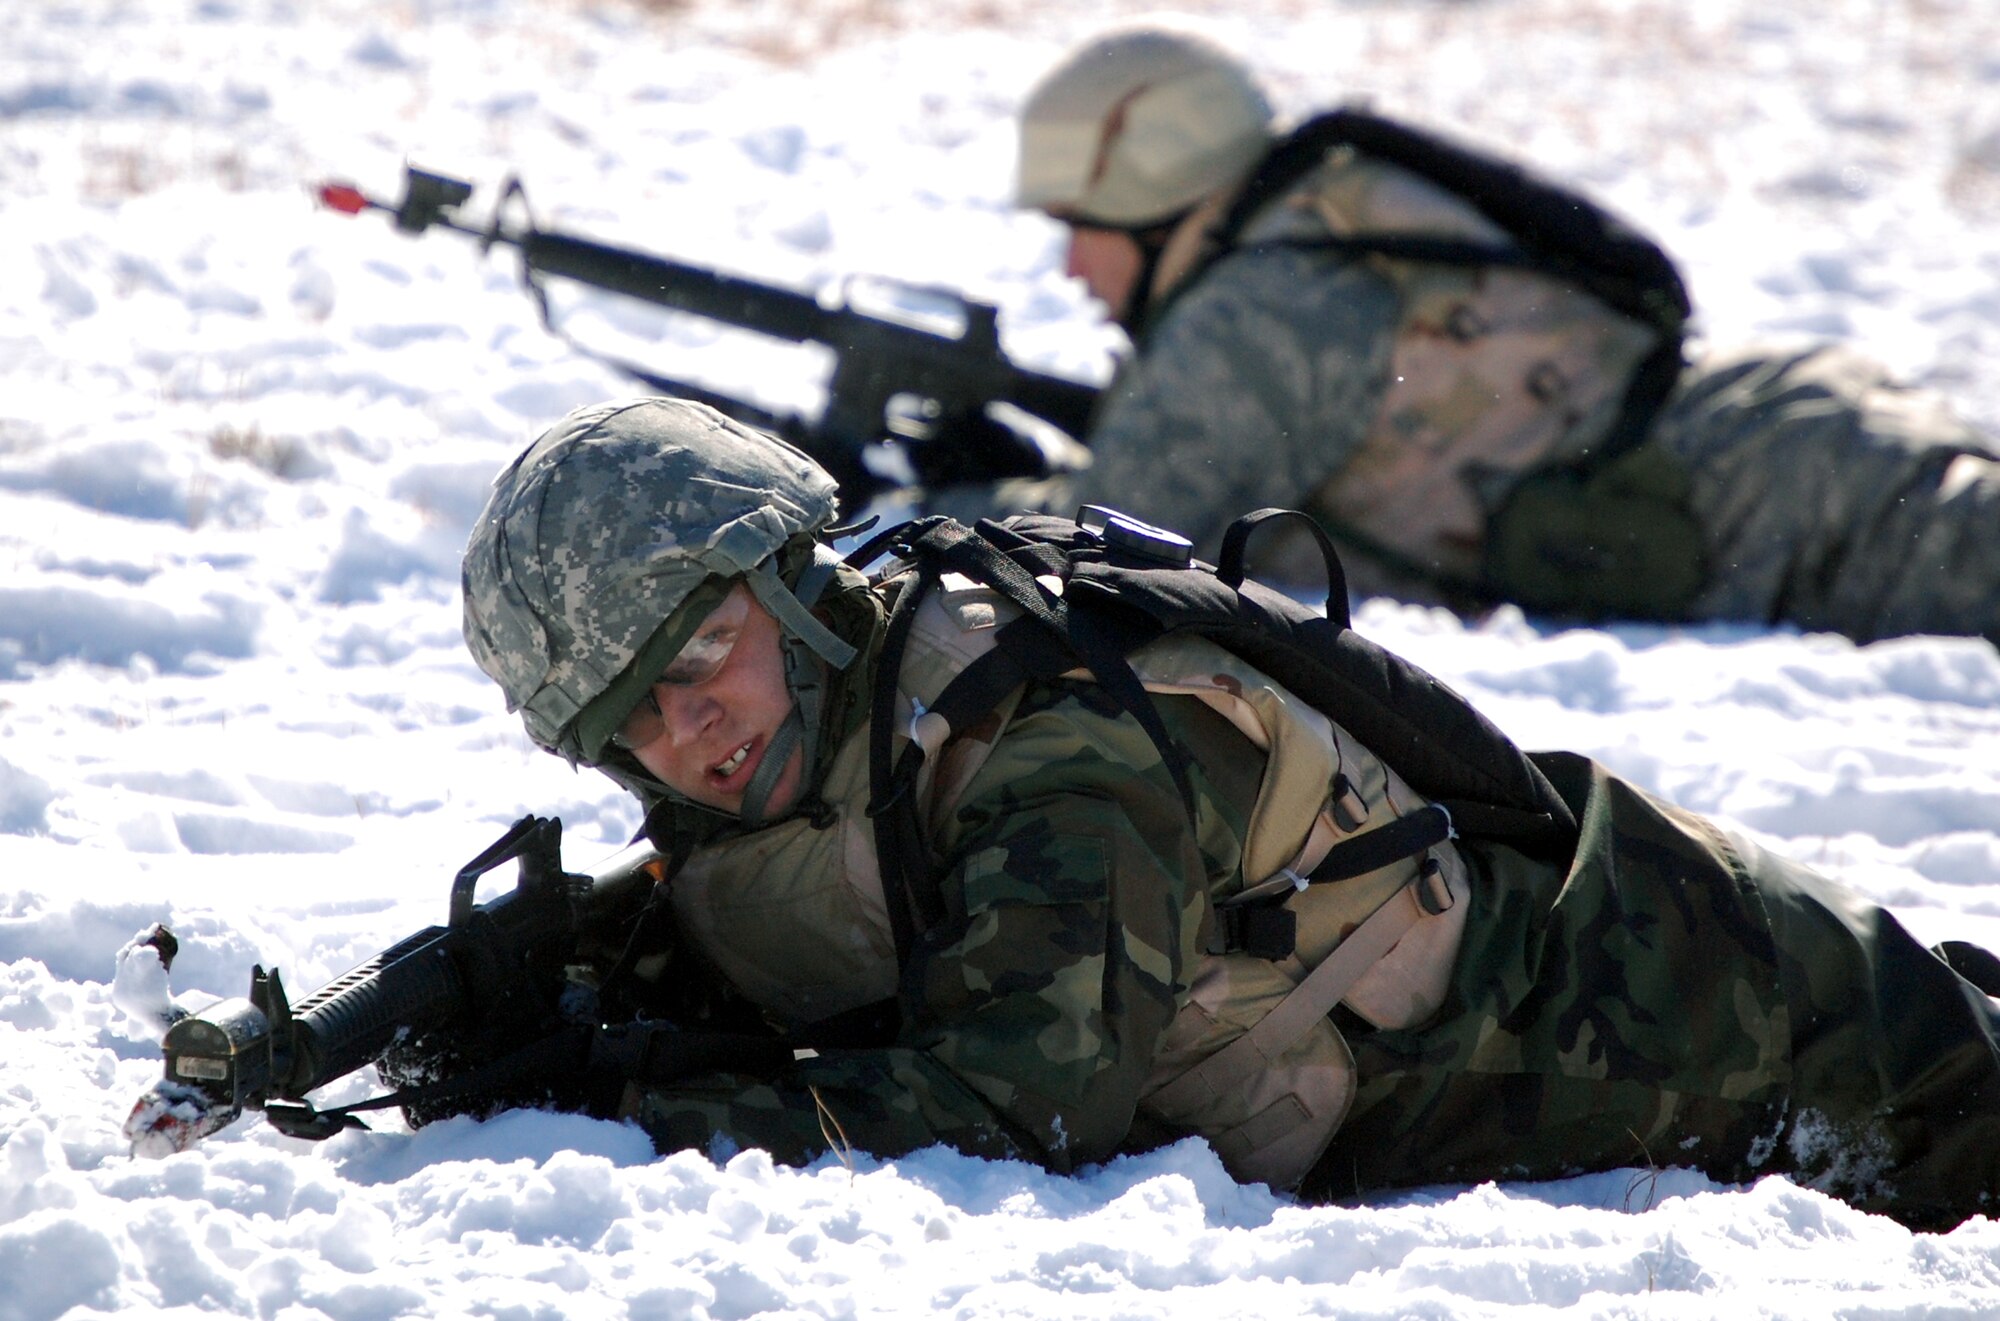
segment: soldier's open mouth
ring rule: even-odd
[[[754,740],[739,747],[732,755],[712,768],[712,774],[725,779],[732,775],[743,765],[749,754]]]

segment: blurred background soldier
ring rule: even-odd
[[[1892,382],[1881,367],[1837,345],[1717,354],[1683,366],[1688,300],[1670,260],[1649,241],[1582,197],[1505,161],[1371,113],[1340,109],[1285,131],[1250,69],[1226,48],[1186,28],[1150,23],[1110,30],[1069,55],[1030,92],[1021,114],[1018,199],[1069,226],[1068,267],[1130,334],[1134,349],[1097,412],[1077,499],[1113,504],[1191,536],[1208,555],[1231,517],[1267,504],[1306,508],[1341,542],[1355,588],[1471,610],[1508,600],[1538,612],[1585,619],[1730,620],[1840,632],[1859,641],[1920,632],[2000,637],[2000,469],[1995,448],[1935,399]],[[1263,568],[1292,577],[1283,557]]]

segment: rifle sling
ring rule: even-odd
[[[491,1091],[554,1073],[579,1070],[588,1059],[588,1045],[580,1029],[566,1028],[465,1072],[422,1085],[400,1088],[393,1092],[319,1113],[323,1117],[342,1117],[353,1113],[446,1100]]]
[[[640,1083],[668,1083],[708,1073],[740,1071],[767,1078],[792,1066],[796,1052],[790,1040],[738,1034],[688,1031],[663,1020],[609,1026],[592,1031],[570,1026],[463,1073],[316,1113],[322,1121],[399,1106],[424,1105],[470,1096],[503,1092],[514,1086],[549,1078],[581,1078],[588,1074],[609,1075]]]

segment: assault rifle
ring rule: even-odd
[[[773,1071],[790,1065],[795,1052],[780,1038],[691,1030],[667,1019],[606,1024],[595,985],[574,976],[580,941],[587,931],[642,926],[664,865],[658,852],[643,842],[614,855],[590,874],[567,874],[561,867],[559,821],[529,815],[456,873],[446,925],[424,928],[292,1005],[276,970],[253,969],[249,996],[221,1001],[192,1014],[173,1013],[163,1039],[165,1076],[136,1103],[124,1128],[136,1154],[164,1155],[183,1150],[254,1109],[287,1136],[318,1140],[365,1125],[356,1113],[400,1104],[414,1121],[526,1103],[590,1110],[593,1082],[663,1081],[724,1066]],[[315,1108],[307,1096],[319,1088],[378,1061],[400,1090],[329,1111]],[[520,863],[516,888],[482,904],[472,902],[479,878],[510,859]],[[158,927],[149,942],[170,964],[174,938]]]
[[[457,214],[474,190],[469,182],[406,166],[403,197],[394,206],[371,198],[349,183],[327,183],[318,192],[323,205],[352,215],[370,209],[391,213],[399,230],[414,235],[438,226],[477,238],[483,252],[498,244],[518,249],[522,284],[534,299],[544,328],[655,390],[703,402],[743,422],[774,432],[811,454],[837,478],[850,508],[858,509],[874,494],[912,482],[928,488],[1044,474],[1075,466],[1062,455],[1082,439],[1099,391],[1092,385],[1019,367],[999,344],[996,308],[944,289],[914,289],[927,303],[945,306],[956,333],[858,310],[851,305],[535,226],[519,179],[508,180],[487,224],[467,224]],[[544,276],[555,276],[791,342],[819,344],[836,355],[823,410],[815,419],[782,414],[578,345],[551,317]],[[1068,441],[1046,446],[993,412],[993,405],[1011,406],[1065,433]],[[523,220],[510,227],[506,213],[518,202]]]

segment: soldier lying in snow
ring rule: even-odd
[[[1219,45],[1173,25],[1116,28],[1079,48],[1036,85],[1021,112],[1018,200],[1070,226],[1069,268],[1131,334],[1136,353],[1115,378],[1089,429],[1093,466],[1047,508],[1104,500],[1189,534],[1206,555],[1236,512],[1273,503],[1307,509],[1343,542],[1359,588],[1472,609],[1499,601],[1589,619],[1734,620],[1841,632],[1860,641],[1911,633],[2000,636],[2000,451],[1933,397],[1896,385],[1881,367],[1839,347],[1731,351],[1682,367],[1688,299],[1672,263],[1657,247],[1584,198],[1506,162],[1368,112],[1338,109],[1281,135],[1251,70]]]
[[[834,482],[799,451],[697,405],[657,398],[586,408],[557,423],[502,474],[465,552],[465,637],[541,747],[605,772],[646,806],[645,831],[676,867],[657,893],[705,982],[817,1053],[783,1069],[628,1086],[610,1108],[644,1126],[661,1148],[753,1146],[805,1163],[844,1141],[886,1157],[934,1143],[1064,1170],[1199,1134],[1237,1175],[1325,1201],[1417,1184],[1546,1177],[1650,1163],[1691,1166],[1727,1182],[1780,1172],[1918,1226],[1947,1226],[1988,1207],[2000,1177],[2000,1021],[1989,998],[1867,901],[1567,754],[1524,755],[1439,683],[1341,627],[1240,579],[1240,543],[1217,573],[1187,562],[1167,535],[1105,514],[1092,527],[913,525],[891,539],[898,560],[874,583],[828,552]],[[644,981],[662,968],[646,934],[607,939],[606,976]]]

